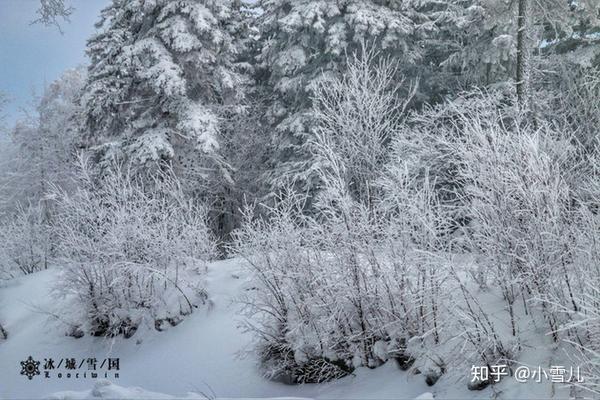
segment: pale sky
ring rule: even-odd
[[[8,117],[8,122],[12,123],[19,117],[20,109],[28,104],[34,92],[39,94],[42,90],[45,82],[49,83],[60,75],[65,70],[86,62],[85,51],[86,41],[95,30],[93,23],[97,22],[100,10],[109,4],[109,0],[70,0],[70,3],[75,9],[70,22],[62,24],[62,36],[57,28],[30,24],[36,17],[35,11],[38,7],[38,0],[0,0],[0,91],[7,93],[11,100],[5,113]]]

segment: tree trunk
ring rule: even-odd
[[[529,92],[530,58],[528,41],[530,13],[530,0],[518,0],[518,6],[517,29],[517,54],[516,77],[516,88],[518,105],[521,110],[526,109],[529,105]]]

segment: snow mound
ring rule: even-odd
[[[435,398],[433,394],[429,392],[426,392],[419,396],[414,399],[415,400],[435,400]]]

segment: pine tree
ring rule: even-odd
[[[506,2],[502,0],[461,0],[454,2],[448,2],[448,9],[451,15],[446,33],[454,43],[447,59],[444,63],[447,68],[462,76],[467,85],[487,85],[514,80],[519,104],[529,102],[530,81],[536,67],[551,53],[567,53],[583,45],[592,37],[591,33],[599,26],[600,4],[593,0],[576,1],[551,0]]]
[[[244,94],[246,64],[240,61],[246,28],[240,0],[183,0],[179,1],[159,0],[114,0],[103,12],[98,27],[102,31],[88,41],[88,53],[91,60],[90,75],[83,99],[85,118],[84,134],[86,145],[98,151],[100,161],[104,162],[116,156],[126,159],[139,166],[160,160],[173,161],[177,170],[181,171],[208,160],[219,160],[220,116],[238,105]]]

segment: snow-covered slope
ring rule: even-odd
[[[253,356],[244,355],[250,348],[252,337],[239,328],[241,318],[237,313],[239,305],[234,299],[244,292],[247,284],[238,261],[230,260],[210,265],[207,279],[212,305],[195,313],[177,326],[161,332],[150,329],[140,331],[130,339],[108,340],[86,336],[80,339],[65,336],[43,311],[53,309],[48,291],[57,274],[53,269],[18,279],[0,290],[0,316],[9,335],[8,340],[0,343],[0,397],[9,399],[46,397],[52,394],[59,398],[98,397],[105,398],[124,397],[155,397],[157,392],[166,393],[172,396],[185,397],[191,392],[212,397],[331,397],[413,398],[427,391],[426,385],[420,380],[409,381],[392,363],[376,371],[361,370],[353,377],[330,384],[320,385],[291,386],[264,380],[260,375]],[[142,387],[145,391],[107,386],[104,382],[94,388],[95,379],[46,379],[41,375],[29,380],[21,374],[21,362],[31,355],[35,360],[73,358],[78,360],[94,357],[100,360],[110,357],[120,357],[120,377],[110,381],[123,388]]]
[[[108,340],[86,336],[80,339],[65,336],[64,329],[58,327],[44,311],[53,309],[48,291],[57,275],[56,270],[49,270],[18,279],[0,289],[0,317],[9,335],[8,339],[0,343],[0,399],[23,399],[51,397],[61,399],[98,398],[248,398],[335,398],[372,399],[457,398],[489,398],[494,395],[490,388],[480,392],[471,392],[466,389],[466,381],[456,382],[442,378],[434,387],[426,387],[423,377],[400,371],[392,361],[374,370],[360,368],[351,376],[328,384],[292,386],[266,380],[260,376],[255,358],[249,353],[252,337],[239,328],[242,319],[239,315],[240,304],[235,300],[249,288],[245,273],[238,259],[210,264],[207,278],[212,304],[192,315],[178,325],[163,332],[158,332],[152,328],[142,329],[130,339]],[[21,362],[30,356],[35,360],[73,358],[79,360],[95,357],[100,360],[110,357],[118,357],[120,361],[119,379],[65,378],[44,378],[43,373],[29,380],[21,374]],[[547,386],[523,385],[519,387],[508,383],[497,385],[496,390],[504,393],[506,397],[537,398],[560,394],[568,396],[568,392],[550,392]]]

